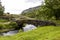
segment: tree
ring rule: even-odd
[[[0,8],[0,16],[2,16],[4,11],[4,9],[2,8]]]
[[[50,8],[52,12],[49,14],[53,14],[50,16],[55,16],[56,20],[60,19],[60,0],[45,0],[45,5],[49,10]]]

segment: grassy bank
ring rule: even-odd
[[[40,27],[34,30],[27,32],[18,33],[18,34],[11,36],[0,37],[0,40],[60,40],[60,27],[48,26],[44,26],[46,27]]]

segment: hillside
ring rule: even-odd
[[[17,35],[12,36],[0,37],[0,40],[60,40],[60,27],[48,26],[44,26],[46,27],[40,27],[34,30],[28,32],[24,32],[16,34]]]
[[[39,6],[35,7],[34,7],[24,10],[22,13],[22,14],[34,11],[35,10],[37,10],[41,7]]]

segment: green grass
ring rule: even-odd
[[[0,19],[0,22],[8,22],[8,20],[4,19]]]
[[[1,35],[0,40],[60,40],[60,27],[48,26],[44,26],[46,27],[40,27],[34,30],[26,32],[22,32],[12,36],[4,36],[6,37],[2,36]]]

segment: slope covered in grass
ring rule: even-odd
[[[19,33],[15,35],[11,36],[4,37],[0,37],[0,40],[60,40],[60,27],[48,26],[44,26],[46,27],[40,27],[34,30],[26,32]]]

